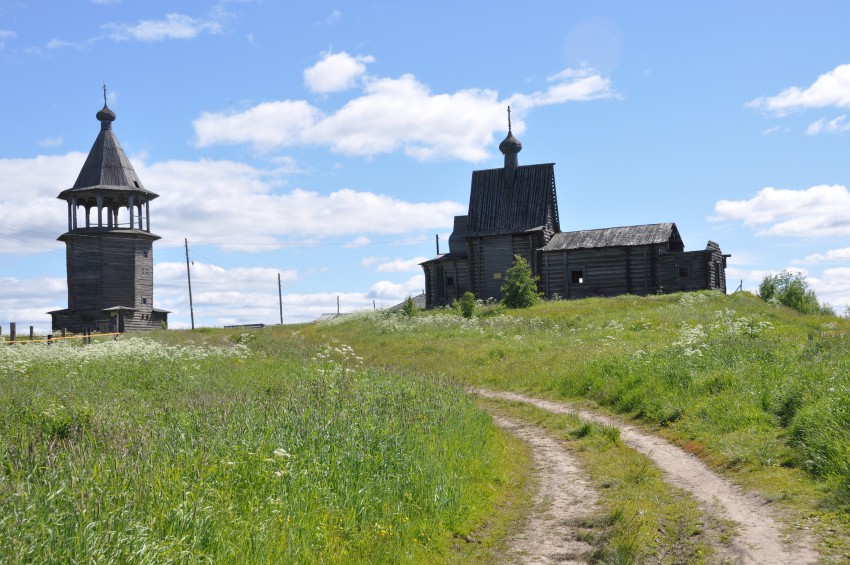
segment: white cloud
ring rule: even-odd
[[[504,133],[504,108],[509,104],[515,107],[514,132],[521,134],[525,127],[522,117],[530,110],[540,106],[615,97],[608,79],[582,71],[578,78],[562,70],[547,89],[529,94],[515,94],[501,101],[496,91],[484,89],[467,89],[449,93],[434,93],[409,73],[395,79],[364,77],[361,95],[350,100],[334,112],[326,115],[317,107],[303,100],[286,100],[263,103],[242,112],[230,114],[205,112],[194,123],[198,146],[202,147],[220,143],[250,143],[260,151],[296,145],[325,145],[337,152],[350,155],[369,156],[400,151],[420,161],[450,158],[475,162],[487,158],[494,145],[494,135]]]
[[[409,259],[401,259],[397,258],[391,261],[386,262],[379,264],[374,271],[381,273],[386,272],[417,272],[422,270],[421,263],[428,259],[425,257],[416,257]]]
[[[846,247],[844,248],[829,250],[824,253],[815,253],[807,256],[800,260],[792,261],[796,264],[817,264],[826,262],[845,261],[850,261],[850,247]]]
[[[9,322],[16,322],[18,336],[28,335],[30,325],[34,326],[37,333],[45,334],[50,332],[50,317],[46,312],[66,307],[67,288],[65,278],[50,278],[46,277],[31,279],[20,279],[13,277],[0,277],[0,285],[4,289],[0,296],[0,323],[4,337],[9,335]]]
[[[838,185],[819,185],[803,190],[778,189],[771,187],[767,187],[758,192],[756,196],[748,200],[720,200],[715,205],[716,215],[709,219],[716,221],[741,220],[746,226],[762,226],[756,234],[804,237],[818,237],[850,234],[850,193],[845,186]]]
[[[373,299],[381,299],[394,304],[402,302],[408,296],[414,296],[423,292],[425,281],[424,274],[414,276],[407,281],[400,284],[387,281],[380,281],[372,285],[366,296]]]
[[[272,187],[277,173],[229,161],[170,161],[149,166],[139,162],[135,168],[146,185],[162,196],[151,204],[151,214],[156,226],[151,229],[167,239],[181,241],[186,234],[201,241],[220,242],[225,234],[240,234],[228,239],[268,245],[280,242],[282,237],[311,237],[320,238],[346,236],[364,237],[363,234],[404,234],[451,224],[454,216],[466,209],[462,204],[450,201],[413,203],[383,195],[346,188],[325,194],[299,188],[283,193],[272,192]],[[368,242],[355,239],[354,244]],[[258,249],[250,246],[243,249]]]
[[[812,289],[816,292],[818,300],[822,303],[828,303],[834,306],[837,313],[841,314],[846,307],[850,306],[850,267],[838,267],[840,268],[825,269],[818,278],[810,277],[807,279]]]
[[[234,114],[204,113],[193,122],[198,146],[204,147],[220,143],[233,144],[250,143],[257,149],[262,151],[280,147],[285,147],[302,144],[304,133],[312,128],[321,115],[320,109],[311,106],[307,101],[291,100],[262,103],[243,112]]]
[[[611,89],[610,79],[604,78],[597,74],[590,75],[580,74],[576,79],[554,85],[543,91],[539,91],[528,95],[522,94],[515,94],[507,101],[519,112],[527,111],[536,107],[558,104],[574,101],[587,101],[606,98],[610,98],[618,96]]]
[[[197,325],[217,326],[250,323],[278,323],[280,314],[280,305],[277,283],[277,272],[282,273],[284,323],[312,321],[325,313],[335,312],[338,298],[342,313],[366,309],[390,307],[401,302],[410,294],[419,294],[425,278],[421,274],[401,284],[384,281],[377,282],[366,292],[327,292],[307,293],[287,292],[288,284],[298,279],[296,271],[280,271],[268,268],[243,268],[231,269],[195,261],[192,267],[193,307]],[[155,267],[156,306],[171,310],[173,320],[190,318],[185,263],[158,263]],[[185,323],[177,326],[171,327],[185,327]]]
[[[47,43],[46,47],[50,49],[73,48],[82,50],[89,47],[89,43],[79,43],[71,42],[53,38]]]
[[[5,47],[5,39],[11,39],[16,37],[16,32],[9,30],[0,29],[0,51]]]
[[[0,159],[0,178],[15,179],[15,190],[0,191],[0,253],[23,254],[54,252],[62,248],[62,244],[56,241],[57,236],[67,230],[67,207],[55,197],[63,190],[72,186],[86,158],[86,153],[73,152],[60,156],[39,156],[27,159]]]
[[[323,58],[312,67],[305,69],[303,75],[305,84],[311,91],[319,93],[327,93],[343,91],[354,87],[365,72],[367,63],[372,63],[376,60],[371,56],[352,56],[345,51],[337,53],[323,52]]]
[[[290,238],[321,238],[351,236],[354,244],[369,243],[366,234],[408,234],[451,226],[455,215],[463,213],[466,207],[457,201],[409,202],[385,195],[345,188],[326,194],[298,188],[278,193],[283,173],[280,169],[260,169],[234,161],[168,161],[148,164],[143,157],[131,156],[131,162],[147,188],[161,195],[150,204],[152,231],[163,237],[161,244],[175,245],[187,238],[196,241],[230,243],[241,240],[246,243],[241,249],[254,251],[271,248]],[[84,153],[72,152],[62,156],[41,156],[29,159],[0,159],[0,178],[15,178],[17,190],[0,192],[0,253],[33,254],[62,249],[55,237],[67,230],[67,207],[55,198],[60,191],[72,186],[86,157]]]
[[[834,107],[843,108],[850,108],[850,64],[843,64],[828,72],[819,76],[815,82],[807,88],[802,88],[795,86],[787,88],[774,96],[760,97],[747,102],[747,107],[767,110],[778,115],[784,115],[801,109]]]
[[[63,137],[60,135],[53,138],[46,138],[38,142],[40,146],[45,147],[56,147],[62,145],[63,141]]]
[[[400,303],[409,295],[420,294],[425,279],[421,274],[401,284],[384,281],[377,282],[365,292],[335,291],[307,293],[290,292],[292,282],[299,280],[297,271],[258,267],[226,268],[214,264],[195,261],[191,266],[192,284],[192,306],[196,327],[232,325],[250,323],[277,324],[280,319],[280,301],[276,276],[281,273],[284,323],[300,323],[314,320],[322,314],[336,311],[338,298],[341,312],[387,308]],[[31,324],[37,334],[49,334],[51,320],[47,312],[66,307],[67,291],[65,278],[18,279],[10,277],[0,277],[3,292],[0,296],[0,322],[4,335],[8,335],[9,322],[16,322],[18,335],[26,335]],[[170,310],[169,324],[172,329],[189,328],[191,320],[185,262],[162,262],[154,265],[155,307]]]
[[[850,123],[845,123],[846,115],[845,114],[828,121],[824,117],[810,124],[806,131],[807,135],[817,135],[823,133],[839,133],[847,131],[850,131]]]
[[[102,27],[108,32],[109,38],[118,41],[126,41],[133,40],[149,42],[171,39],[192,39],[203,33],[218,34],[223,32],[223,26],[221,22],[215,19],[201,19],[178,13],[166,14],[165,19],[157,20],[143,20],[134,25],[126,24],[107,24]]]

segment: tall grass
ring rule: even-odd
[[[737,469],[795,468],[806,472],[827,489],[829,499],[850,509],[850,323],[834,316],[803,315],[786,308],[769,305],[747,293],[726,296],[714,291],[663,296],[606,298],[544,303],[519,312],[492,308],[469,320],[445,310],[410,319],[378,313],[365,314],[311,329],[315,336],[349,338],[369,363],[396,368],[426,368],[431,372],[462,379],[471,384],[591,400],[622,413],[637,416],[721,464]]]
[[[238,334],[230,345],[169,345],[142,338],[87,346],[31,345],[0,348],[0,554],[5,562],[223,563],[230,562],[386,562],[439,560],[447,537],[488,501],[479,487],[501,479],[496,463],[504,448],[486,415],[477,410],[455,382],[364,368],[352,350],[342,344],[297,348],[303,354],[272,355],[255,346],[256,335]]]

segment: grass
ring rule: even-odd
[[[803,315],[784,307],[772,306],[747,293],[725,296],[715,291],[661,296],[604,298],[543,303],[527,309],[510,311],[494,306],[480,308],[471,320],[444,309],[409,318],[369,313],[305,329],[305,336],[337,336],[351,341],[368,364],[402,370],[423,370],[478,386],[532,393],[540,397],[582,399],[636,420],[644,426],[681,444],[736,480],[764,493],[788,512],[788,522],[817,529],[825,545],[821,549],[840,560],[850,554],[850,395],[850,321],[832,316]]]
[[[490,562],[501,553],[503,535],[528,505],[523,453],[463,391],[469,385],[525,392],[541,397],[577,399],[625,416],[681,445],[739,483],[762,492],[783,513],[790,527],[813,528],[825,561],[850,559],[850,325],[846,319],[805,315],[766,304],[750,294],[703,293],[548,302],[512,312],[495,305],[479,307],[470,319],[446,309],[409,317],[380,312],[357,314],[329,323],[244,331],[155,332],[151,337],[92,345],[21,345],[0,347],[0,553],[9,563],[66,561],[201,562]],[[590,527],[600,562],[702,560],[706,554],[704,533],[688,499],[660,486],[656,470],[623,448],[611,431],[509,407],[567,437],[604,494],[605,510]],[[723,532],[723,525],[707,525],[705,530]]]
[[[218,563],[237,562],[440,562],[464,551],[485,560],[495,534],[474,550],[456,547],[456,536],[480,527],[495,504],[511,506],[510,496],[519,471],[498,464],[515,446],[493,428],[490,417],[475,407],[456,382],[365,368],[350,347],[337,343],[312,348],[291,335],[287,343],[268,342],[266,348],[256,334],[216,332],[157,334],[160,341],[136,338],[92,345],[20,345],[0,348],[0,555],[9,563],[52,562]]]
[[[586,539],[597,549],[588,557],[592,563],[656,563],[660,564],[713,562],[709,540],[726,534],[727,524],[707,524],[693,499],[665,482],[660,472],[648,459],[622,444],[618,429],[584,422],[573,415],[558,415],[521,403],[481,400],[481,404],[489,409],[542,426],[559,439],[580,462],[595,489],[600,493],[600,509],[580,526]]]

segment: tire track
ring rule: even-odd
[[[697,458],[664,439],[646,433],[617,419],[578,408],[567,403],[537,399],[516,393],[474,389],[473,393],[483,397],[528,403],[547,411],[560,414],[573,414],[587,421],[619,428],[623,442],[652,460],[658,468],[664,472],[670,483],[692,494],[709,511],[737,523],[738,535],[731,540],[729,548],[718,548],[721,557],[738,563],[757,564],[804,564],[817,562],[818,556],[810,539],[801,534],[792,541],[782,533],[780,524],[774,518],[767,502],[757,494],[748,493],[713,471]]]
[[[573,456],[556,440],[539,427],[493,415],[494,421],[501,427],[530,445],[538,484],[533,501],[533,509],[525,526],[520,532],[509,539],[509,550],[505,557],[505,562],[535,565],[587,563],[583,556],[593,550],[592,546],[581,539],[582,526],[595,511],[598,498],[589,481]]]

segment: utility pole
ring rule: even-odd
[[[439,242],[439,234],[435,234],[436,244],[436,252],[438,256],[440,255]]]
[[[280,315],[280,324],[283,325],[283,316],[282,295],[281,276],[279,272],[278,275],[278,281],[279,293]]]
[[[195,329],[193,308],[192,293],[189,256],[188,247],[188,242],[187,238],[184,238],[185,248],[186,254],[187,276],[188,281],[189,301],[190,305],[191,325],[192,330]]]
[[[339,315],[340,311],[340,299],[338,294],[337,299],[337,315]]]

